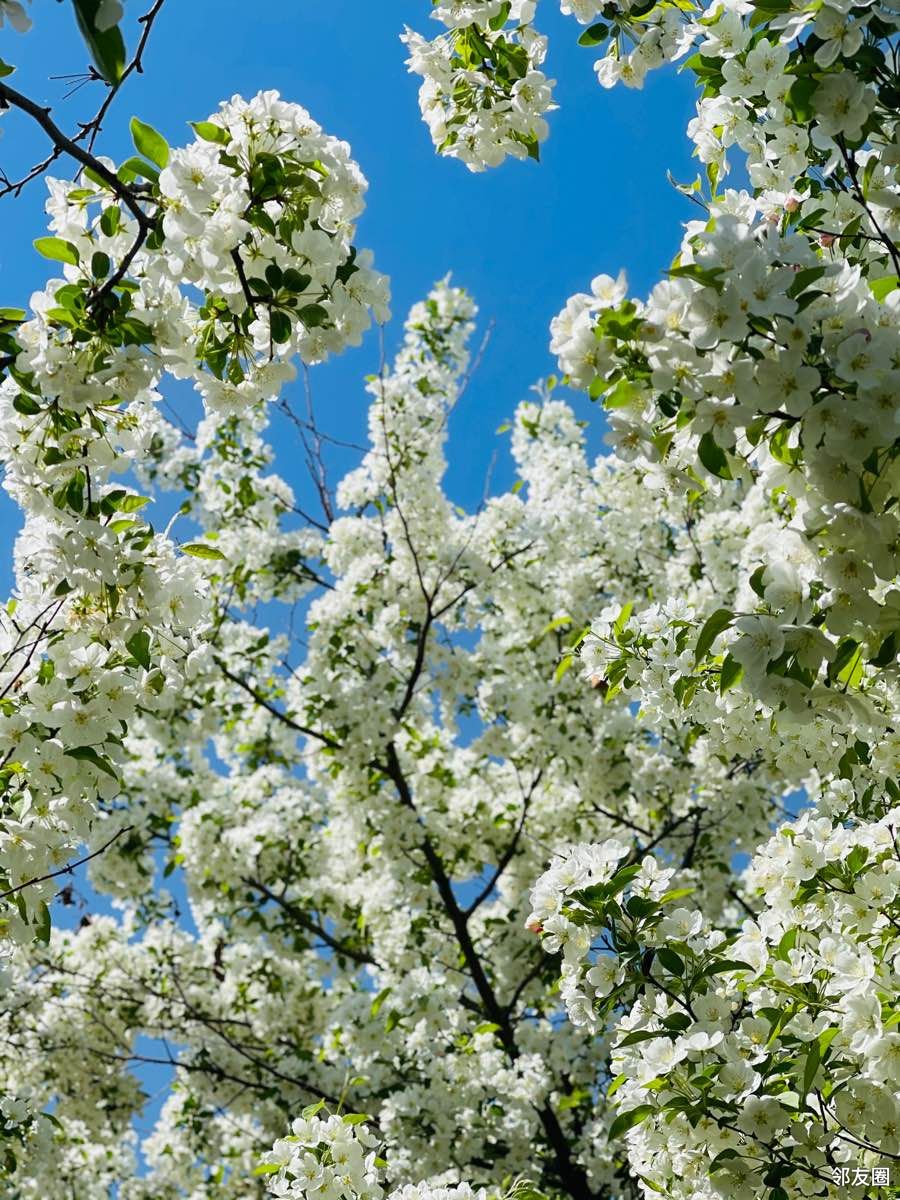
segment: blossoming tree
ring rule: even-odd
[[[355,239],[366,183],[347,146],[272,92],[224,102],[180,149],[134,119],[135,156],[118,165],[93,151],[108,105],[74,138],[3,76],[0,109],[19,109],[48,140],[50,155],[13,192],[63,157],[76,163],[76,182],[48,178],[50,233],[35,244],[57,273],[25,310],[0,309],[3,481],[25,517],[15,551],[16,591],[2,615],[0,889],[5,946],[0,1002],[4,1189],[21,1200],[306,1196],[313,1200],[480,1200],[488,1195],[586,1200],[876,1196],[900,1167],[900,845],[898,406],[900,390],[900,117],[896,5],[785,0],[651,1],[564,0],[604,86],[639,86],[648,70],[680,58],[702,90],[690,132],[705,173],[682,189],[699,205],[674,262],[645,302],[628,299],[625,276],[599,275],[559,313],[549,334],[561,368],[510,421],[517,485],[468,514],[443,489],[446,420],[469,375],[475,302],[446,279],[409,312],[400,353],[369,379],[369,447],[332,496],[320,476],[321,518],[300,509],[266,439],[272,407],[287,404],[296,372],[358,343],[370,320],[387,320],[388,285]],[[450,0],[432,5],[440,36],[404,35],[436,149],[476,170],[539,154],[553,100],[532,0]],[[110,101],[142,53],[126,61],[118,4],[75,3]],[[77,857],[121,914],[54,928],[53,899]],[[591,462],[562,386],[586,391],[607,412],[610,452]],[[141,1061],[171,1067],[171,1087],[155,1129],[137,1145]],[[195,429],[162,406],[173,381],[188,381],[203,402]],[[159,532],[143,512],[166,489],[180,498],[179,520]],[[302,614],[303,636],[259,618],[260,606]],[[25,7],[1,0],[0,17],[23,29]],[[182,913],[165,880],[176,871],[191,912]],[[725,188],[730,167],[746,172],[747,188]]]

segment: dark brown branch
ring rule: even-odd
[[[138,17],[138,21],[143,27],[134,55],[124,69],[120,78],[110,89],[94,118],[82,127],[82,132],[78,137],[78,141],[89,132],[88,149],[92,150],[104,120],[114,99],[132,73],[143,73],[143,57],[152,27],[166,0],[156,0],[151,8],[144,14]]]
[[[133,191],[96,157],[63,132],[51,118],[49,109],[42,107],[23,94],[0,81],[0,106],[16,108],[24,112],[34,120],[58,149],[96,174],[133,214],[141,227],[149,229],[152,223],[141,207]]]
[[[280,710],[263,696],[248,682],[229,670],[220,659],[216,659],[217,666],[230,681],[240,687],[273,716],[297,732],[317,740],[332,749],[341,749],[341,744],[330,736],[312,729],[297,722]]]
[[[542,768],[538,773],[523,801],[522,814],[512,840],[498,862],[488,881],[472,902],[464,911],[464,915],[467,921],[480,906],[493,892],[500,878],[515,855],[522,835],[532,796],[540,781],[543,774]]]
[[[395,785],[402,804],[414,814],[421,831],[420,847],[425,857],[445,910],[453,926],[455,935],[486,1015],[490,1021],[498,1026],[499,1037],[510,1060],[515,1061],[520,1055],[508,1010],[499,1003],[468,930],[466,915],[460,907],[442,860],[431,841],[417,812],[409,785],[405,777],[393,742],[388,742],[385,752],[387,759],[385,773]],[[556,1171],[564,1189],[576,1200],[593,1200],[584,1169],[573,1160],[567,1137],[549,1103],[545,1103],[538,1111],[546,1137],[555,1157]]]
[[[138,18],[138,23],[143,26],[140,38],[133,57],[124,69],[119,80],[111,86],[97,112],[91,120],[80,123],[80,132],[71,139],[74,144],[86,140],[87,150],[91,151],[111,105],[126,81],[134,73],[143,73],[142,60],[153,24],[166,0],[156,0],[150,10]],[[50,153],[18,181],[6,180],[0,190],[0,197],[12,193],[18,196],[27,184],[39,176],[67,150],[57,142]],[[99,78],[95,71],[94,78]]]
[[[878,223],[866,199],[859,181],[857,167],[853,154],[848,152],[843,137],[839,135],[836,139],[843,159],[853,184],[857,199],[867,215],[869,221],[885,246],[892,261],[895,273],[900,277],[900,253],[896,245]]]
[[[102,846],[97,850],[77,861],[55,871],[29,880],[0,894],[0,900],[5,899],[33,885],[67,874],[71,875],[79,867],[99,856],[123,834],[131,830],[134,826],[126,826],[121,828]]]
[[[242,882],[277,905],[300,927],[314,934],[338,954],[351,959],[361,964],[378,965],[376,960],[367,952],[350,947],[329,933],[296,905],[275,893],[260,881],[249,877],[243,877]]]
[[[231,258],[235,265],[236,270],[242,289],[245,298],[249,307],[254,314],[256,313],[256,299],[251,291],[242,260],[238,248],[231,250]]]

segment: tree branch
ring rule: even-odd
[[[63,132],[51,118],[49,108],[42,107],[23,94],[0,81],[0,106],[17,108],[32,117],[60,152],[64,153],[95,173],[132,213],[141,227],[149,230],[152,221],[142,209],[133,191],[96,157]]]
[[[140,38],[133,57],[124,69],[119,80],[111,86],[94,117],[86,122],[80,122],[80,132],[71,139],[74,144],[86,140],[87,150],[92,151],[103,122],[114,100],[130,75],[143,72],[143,57],[152,27],[166,0],[156,0],[149,11],[138,17],[138,23],[143,26]],[[68,153],[64,146],[56,142],[51,153],[33,167],[25,176],[15,182],[7,180],[0,189],[0,197],[12,193],[18,196],[27,184],[42,174],[64,152]]]
[[[253,699],[273,716],[297,732],[309,737],[316,739],[332,749],[342,749],[341,744],[330,736],[314,730],[295,721],[272,704],[263,696],[248,682],[228,669],[220,659],[216,659],[216,664],[226,677],[250,695]]]
[[[410,788],[404,775],[393,741],[386,745],[387,762],[384,769],[396,788],[402,804],[415,815],[421,831],[420,847],[425,857],[446,912],[453,926],[455,935],[488,1019],[498,1026],[499,1035],[508,1057],[515,1062],[519,1053],[508,1010],[501,1006],[487,976],[468,929],[466,916],[459,904],[441,858],[431,841],[417,812]],[[568,1140],[548,1101],[537,1110],[546,1136],[555,1158],[557,1174],[565,1190],[576,1200],[593,1200],[586,1174],[580,1165],[573,1161]]]
[[[134,826],[124,826],[117,831],[106,843],[97,850],[77,861],[55,871],[42,876],[33,878],[15,887],[0,893],[0,900],[5,899],[33,885],[67,874],[71,875],[79,867],[99,856],[123,834],[130,831]]]
[[[377,960],[366,952],[349,947],[329,933],[296,905],[275,893],[260,881],[249,877],[243,877],[242,882],[280,907],[296,924],[317,936],[336,953],[349,958],[361,964],[378,965]]]

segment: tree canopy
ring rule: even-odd
[[[13,596],[0,612],[1,1181],[11,1200],[245,1200],[270,1194],[320,1200],[783,1200],[881,1196],[900,1170],[900,736],[898,707],[900,430],[900,11],[891,0],[560,1],[603,86],[639,87],[648,72],[678,62],[700,91],[689,132],[701,170],[682,190],[697,206],[674,260],[645,300],[585,262],[586,291],[564,300],[548,334],[559,373],[541,382],[505,430],[517,483],[466,512],[445,493],[447,420],[475,367],[476,300],[446,278],[408,312],[401,350],[369,377],[369,444],[333,494],[321,469],[319,427],[289,406],[299,377],[389,319],[389,282],[357,239],[367,184],[349,146],[275,91],[225,100],[180,148],[132,117],[133,155],[118,164],[100,152],[157,19],[178,19],[157,0],[128,48],[116,0],[72,0],[103,99],[93,120],[68,133],[0,60],[0,115],[14,110],[34,126],[35,169],[0,183],[7,204],[26,187],[47,187],[46,284],[24,307],[0,308],[0,445],[5,489],[22,511]],[[555,107],[533,0],[422,0],[440,34],[402,33],[436,152],[471,169],[537,170]],[[292,414],[318,488],[320,511],[306,512],[281,473],[269,426],[276,405]],[[76,860],[117,909],[70,928],[55,918]],[[155,1128],[138,1140],[141,1062],[171,1067],[171,1085]],[[590,457],[570,392],[586,392],[607,424],[608,452]],[[0,0],[5,58],[29,25],[27,5]],[[177,520],[155,529],[151,501],[167,491],[178,500]],[[177,406],[186,384],[203,403],[196,425]],[[448,188],[480,186],[448,160]]]

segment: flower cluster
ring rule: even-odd
[[[15,937],[48,936],[47,902],[57,888],[52,877],[80,843],[105,844],[128,822],[98,818],[98,804],[108,809],[120,785],[124,734],[141,714],[169,712],[178,696],[213,660],[207,637],[224,591],[245,590],[249,568],[261,577],[256,594],[305,585],[295,568],[316,540],[292,531],[258,547],[263,557],[225,569],[226,550],[247,541],[247,527],[276,517],[293,503],[289,488],[263,473],[269,454],[258,438],[260,409],[293,374],[292,356],[315,362],[359,340],[372,305],[383,317],[387,286],[350,242],[366,185],[345,144],[325,135],[304,110],[268,92],[247,103],[236,97],[198,129],[198,141],[173,152],[152,128],[133,121],[134,144],[145,158],[129,160],[116,176],[103,164],[77,185],[50,179],[50,236],[36,242],[43,255],[62,265],[64,273],[31,298],[32,317],[21,310],[3,309],[2,345],[8,365],[0,390],[5,487],[27,517],[16,548],[17,593],[2,615],[2,680],[0,686],[3,809],[0,835],[5,929]],[[146,497],[120,478],[131,469],[146,479],[156,457],[166,459],[167,483],[184,486],[190,473],[195,500],[184,509],[202,523],[208,538],[179,547],[143,518]],[[157,411],[165,376],[192,378],[206,405],[207,419],[188,452],[169,456],[171,429]],[[140,174],[149,184],[139,191],[128,186]]]
[[[630,1167],[658,1193],[671,1197],[759,1194],[764,1187],[790,1189],[790,1195],[832,1196],[835,1166],[877,1166],[898,1151],[900,1048],[895,928],[900,906],[900,859],[896,851],[897,807],[872,822],[846,824],[847,791],[839,789],[822,800],[837,809],[837,819],[808,813],[782,827],[754,858],[741,881],[747,903],[760,905],[759,916],[718,929],[684,898],[692,889],[665,890],[675,873],[649,857],[592,883],[583,865],[605,855],[601,847],[576,848],[541,878],[532,897],[548,951],[563,948],[563,982],[571,1019],[599,1025],[615,1020],[612,1060],[613,1134],[625,1134]]]
[[[897,288],[895,120],[883,89],[872,85],[861,62],[848,63],[840,75],[830,72],[837,50],[817,35],[795,43],[806,24],[762,11],[749,19],[719,6],[696,26],[701,48],[689,64],[705,88],[691,134],[708,170],[712,192],[705,219],[690,223],[668,278],[642,304],[626,299],[624,278],[597,277],[590,293],[573,297],[552,324],[552,344],[568,382],[603,400],[609,416],[611,446],[656,491],[680,495],[692,537],[711,493],[745,512],[747,532],[737,588],[663,614],[658,606],[617,624],[619,609],[597,624],[587,646],[588,677],[655,695],[662,672],[669,672],[676,704],[686,708],[703,691],[695,723],[734,730],[732,689],[755,698],[764,719],[773,713],[840,726],[854,704],[854,718],[876,729],[888,708],[882,674],[892,676],[900,632],[898,626],[895,414],[900,338],[900,293]],[[714,190],[727,165],[723,152],[733,141],[745,152],[755,193]],[[884,39],[887,18],[867,10],[873,34]],[[848,87],[867,98],[858,121]],[[858,47],[854,36],[842,52],[851,57]],[[746,106],[736,125],[731,109]],[[685,191],[698,197],[700,180]]]
[[[373,1148],[377,1143],[362,1117],[329,1115],[323,1119],[316,1114],[323,1106],[321,1102],[291,1124],[291,1134],[276,1141],[272,1149],[263,1159],[257,1172],[272,1175],[268,1182],[269,1191],[275,1196],[307,1196],[315,1200],[382,1200],[384,1190],[380,1182],[382,1163]]]
[[[693,53],[687,62],[704,91],[690,132],[714,180],[728,169],[727,150],[736,145],[748,156],[752,184],[768,190],[775,203],[808,201],[804,215],[833,216],[842,227],[827,236],[842,236],[858,208],[871,218],[875,208],[895,231],[895,209],[880,196],[884,174],[876,171],[871,206],[849,196],[828,177],[837,163],[846,168],[848,147],[859,147],[872,132],[888,147],[896,142],[896,70],[889,43],[898,26],[897,9],[888,3],[825,4],[815,11],[801,4],[671,3],[667,0],[625,0],[602,4],[594,0],[560,0],[561,11],[586,27],[579,44],[602,51],[594,66],[600,85],[641,88],[649,71]],[[433,0],[432,14],[452,31],[430,42],[408,30],[404,38],[412,52],[410,68],[424,77],[419,104],[439,152],[463,159],[473,170],[500,164],[520,139],[523,112],[516,88],[521,75],[510,74],[506,64],[510,28],[521,42],[540,41],[542,61],[546,43],[531,31],[536,2],[476,0],[443,3]],[[538,142],[547,136],[542,114],[552,107],[547,82],[534,71],[531,86],[541,98],[530,106]],[[468,146],[462,152],[453,133],[457,125],[469,132]],[[479,122],[472,116],[479,107],[491,110]],[[811,168],[828,164],[825,179]],[[490,121],[491,135],[474,129]],[[823,192],[828,199],[824,207],[815,202]]]
[[[732,778],[732,767],[677,731],[650,735],[622,701],[601,705],[574,672],[553,677],[560,657],[595,612],[598,578],[665,590],[684,577],[693,554],[648,507],[639,479],[607,457],[591,465],[571,407],[546,393],[523,403],[511,419],[511,451],[521,484],[468,514],[449,501],[443,487],[448,419],[466,375],[476,307],[445,280],[411,311],[393,367],[371,379],[370,450],[337,489],[343,509],[324,530],[303,526],[289,489],[273,470],[269,420],[292,417],[288,399],[211,409],[186,433],[149,396],[137,395],[134,411],[142,449],[131,457],[143,493],[176,491],[180,523],[194,520],[205,531],[185,557],[201,588],[197,672],[173,678],[168,707],[145,704],[127,718],[103,810],[133,827],[89,863],[93,885],[123,908],[121,920],[91,916],[81,929],[17,951],[13,987],[0,1005],[2,1084],[60,1122],[49,1141],[31,1136],[9,1182],[31,1200],[98,1195],[113,1177],[127,1200],[195,1195],[205,1200],[244,1200],[277,1174],[252,1177],[252,1162],[312,1097],[373,1114],[394,1186],[411,1199],[494,1186],[506,1176],[535,1177],[538,1194],[566,1187],[609,1190],[622,1168],[597,1091],[609,1068],[590,1026],[563,1025],[553,969],[526,923],[528,888],[543,868],[546,845],[606,839],[617,857],[590,866],[596,881],[650,842],[679,861],[700,845],[693,882],[711,914],[723,907],[734,845],[750,850],[766,833],[769,768]],[[145,1175],[134,1168],[130,1120],[141,1099],[129,1062],[175,1058],[177,1082],[141,1151]],[[272,615],[311,588],[302,655],[280,629],[256,625],[261,601]]]
[[[197,141],[168,155],[158,182],[162,224],[161,264],[175,284],[192,284],[205,294],[205,303],[188,316],[190,341],[198,345],[197,359],[214,377],[204,387],[204,397],[214,405],[254,387],[272,395],[284,379],[293,376],[288,364],[294,355],[311,364],[358,343],[369,322],[370,308],[381,321],[387,318],[387,281],[372,269],[372,254],[353,247],[354,222],[364,208],[365,180],[344,142],[325,134],[302,107],[281,100],[276,92],[265,92],[249,103],[236,96],[206,121],[196,123]]]
[[[271,1175],[268,1185],[270,1193],[279,1196],[304,1196],[317,1200],[381,1200],[385,1193],[381,1181],[387,1163],[379,1157],[376,1149],[378,1142],[365,1123],[366,1118],[359,1114],[317,1116],[324,1105],[320,1102],[308,1108],[304,1116],[293,1122],[291,1135],[278,1140],[256,1169],[256,1174]],[[473,1190],[467,1182],[436,1187],[423,1182],[401,1186],[388,1192],[388,1200],[486,1200],[486,1189]]]
[[[446,279],[411,311],[394,365],[370,377],[369,448],[331,496],[313,416],[294,413],[286,387],[296,368],[357,343],[370,315],[386,316],[386,285],[353,241],[365,184],[346,147],[272,93],[224,104],[183,151],[133,121],[136,156],[117,169],[99,158],[76,184],[51,182],[51,235],[37,245],[62,271],[23,311],[0,311],[2,451],[8,489],[27,517],[16,551],[17,595],[3,616],[0,703],[4,919],[13,939],[0,998],[0,1071],[9,1154],[0,1176],[23,1199],[262,1200],[263,1193],[333,1200],[483,1200],[518,1176],[510,1197],[835,1198],[835,1173],[897,1157],[900,752],[897,421],[898,331],[896,10],[887,5],[617,4],[562,0],[587,46],[604,45],[600,82],[639,83],[650,66],[686,53],[703,92],[691,131],[707,180],[682,188],[703,206],[666,278],[642,305],[627,298],[625,278],[601,275],[553,321],[552,346],[569,383],[605,404],[612,452],[589,462],[582,425],[549,380],[509,418],[516,485],[467,513],[445,491],[447,422],[465,383],[476,306]],[[476,168],[537,151],[551,99],[532,2],[440,0],[431,7],[445,31],[432,43],[406,35],[436,144]],[[92,884],[119,907],[66,933],[50,927],[51,874],[87,842]],[[277,418],[298,433],[322,512],[312,517],[276,469]],[[139,1155],[131,1121],[144,1102],[133,1061],[170,1064],[174,1086]],[[199,424],[160,404],[168,379],[189,380],[204,401]],[[746,158],[752,192],[720,191],[735,146]],[[160,534],[142,514],[174,491],[177,521]]]
[[[451,0],[435,5],[431,14],[449,30],[431,41],[408,29],[402,38],[410,52],[409,69],[423,78],[419,93],[420,108],[438,153],[461,160],[472,172],[499,165],[507,157],[539,159],[539,145],[549,135],[545,114],[553,109],[552,84],[541,69],[546,53],[546,40],[530,23],[536,6],[533,0]]]

